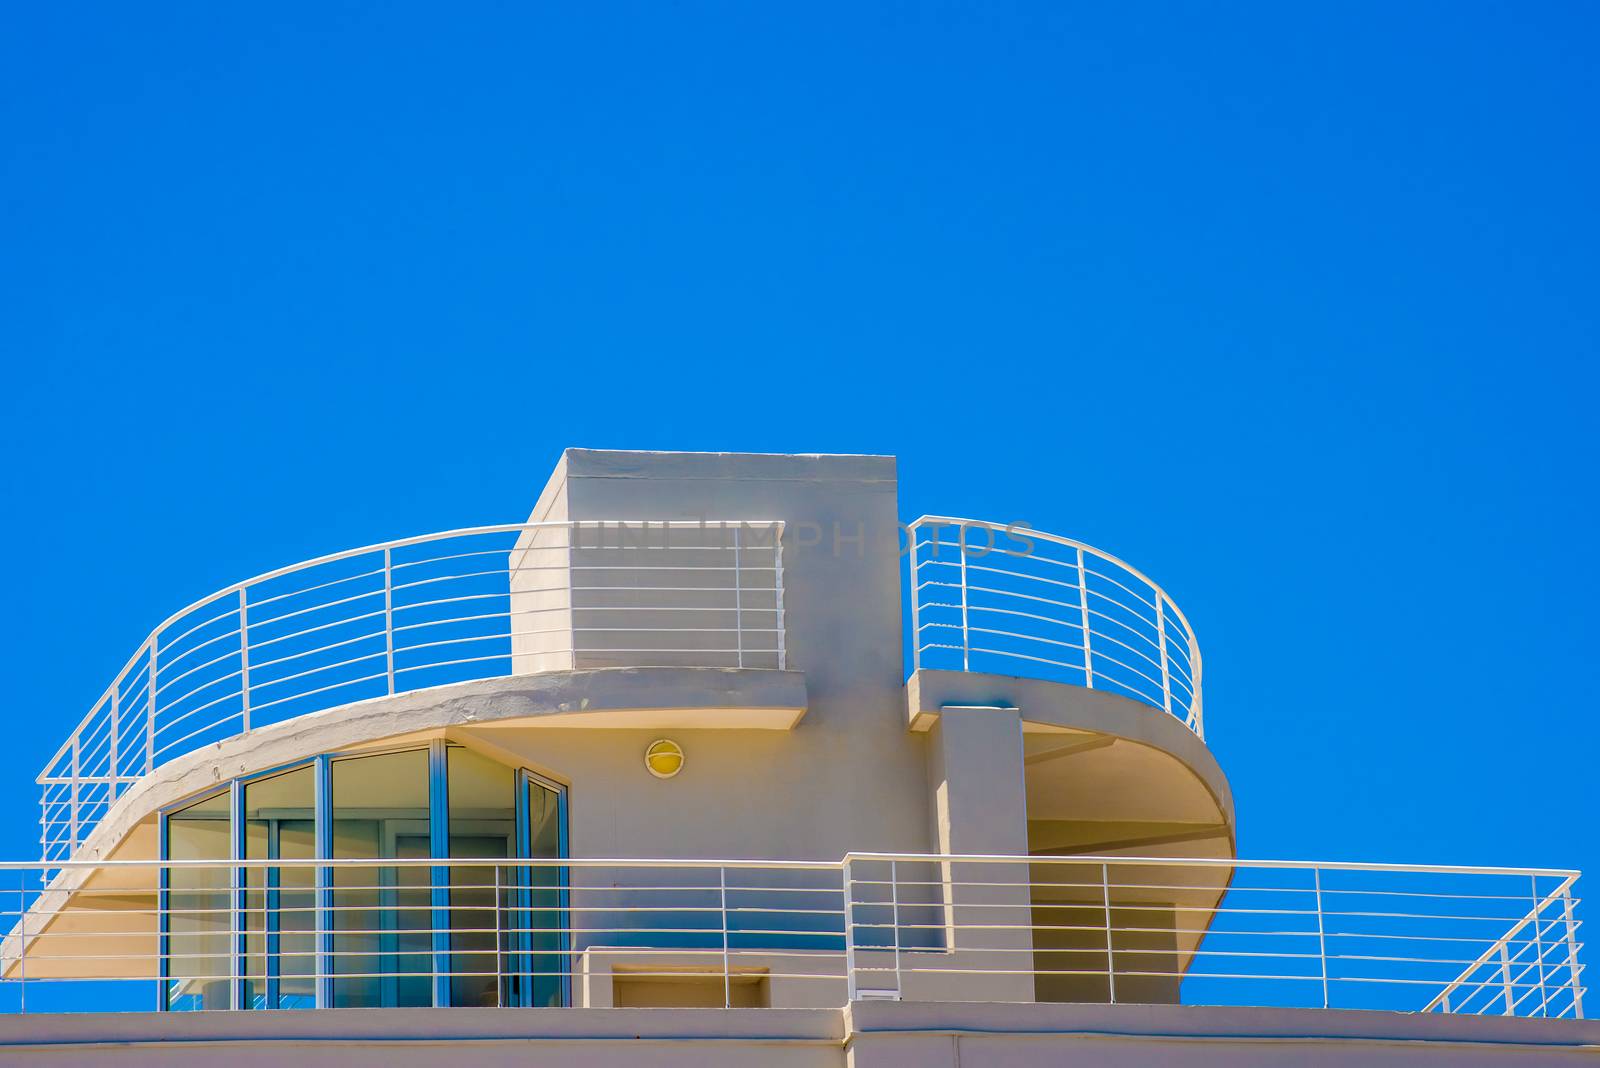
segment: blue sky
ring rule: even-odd
[[[0,347],[10,574],[1,621],[10,702],[0,855],[35,857],[33,774],[154,623],[200,594],[291,560],[409,533],[522,518],[562,447],[894,453],[901,458],[902,511],[1025,519],[1117,552],[1158,578],[1189,614],[1205,651],[1208,736],[1237,792],[1241,851],[1247,856],[1600,867],[1595,820],[1597,599],[1594,399],[1600,350],[1594,7],[1419,2],[1406,5],[449,5],[13,5],[0,24]]]

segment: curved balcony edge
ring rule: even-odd
[[[1197,638],[1184,612],[1152,578],[1122,559],[1083,542],[1018,524],[926,514],[909,525],[907,539],[913,672],[930,669],[1014,675],[1108,690],[1168,712],[1204,740],[1202,661]]]
[[[656,667],[588,669],[467,681],[339,705],[231,737],[182,755],[143,776],[96,822],[69,860],[80,863],[111,859],[149,814],[222,781],[298,762],[318,753],[357,749],[424,732],[456,728],[523,724],[549,730],[729,729],[767,731],[791,731],[805,716],[808,706],[805,675],[791,670]]]
[[[42,859],[69,858],[106,811],[133,783],[171,759],[262,726],[362,700],[424,690],[457,682],[590,668],[659,666],[782,670],[785,666],[782,521],[753,519],[698,521],[587,520],[478,526],[381,542],[271,570],[201,598],[169,616],[149,634],[40,773]]]

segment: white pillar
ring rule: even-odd
[[[933,795],[934,839],[941,854],[1024,856],[1028,854],[1026,796],[1020,711],[1014,707],[944,706],[929,738],[929,785]],[[997,1001],[1033,1001],[1034,990],[1031,929],[1032,915],[1026,863],[980,863],[959,861],[943,863],[945,944],[949,954],[942,966],[958,970],[953,973],[912,973],[906,978],[904,998]],[[966,968],[978,974],[960,974]]]

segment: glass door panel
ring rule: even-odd
[[[332,933],[331,1002],[332,1007],[399,1007],[432,1005],[431,902],[427,867],[333,866],[330,927]],[[336,760],[331,763],[331,858],[426,858],[431,855],[429,829],[429,758],[426,749]]]
[[[555,865],[533,865],[524,869],[524,920],[521,924],[526,950],[526,1004],[551,1008],[570,1003],[570,968],[566,879],[568,869]],[[528,858],[553,860],[565,858],[564,793],[527,775]]]
[[[512,915],[512,891],[505,865],[453,866],[449,867],[451,1005],[487,1006],[514,1004],[506,964],[513,947],[507,919]],[[449,807],[449,858],[502,860],[517,855],[516,773],[510,768],[466,748],[452,745],[446,752]]]
[[[308,866],[250,867],[243,869],[244,897],[241,925],[245,935],[241,970],[244,1008],[288,1008],[313,1007],[315,1000],[315,869]],[[309,766],[244,784],[244,860],[312,859],[315,855],[315,771]]]
[[[173,860],[206,860],[220,863],[202,867],[173,867],[167,869],[165,932],[166,973],[165,998],[169,1010],[231,1008],[230,979],[232,968],[232,918],[234,906],[230,884],[232,851],[230,793],[223,791],[171,813],[166,819],[167,857]]]

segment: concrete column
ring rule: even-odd
[[[1013,707],[944,706],[929,738],[929,781],[934,800],[935,838],[939,853],[1027,855],[1026,798],[1020,711]]]
[[[941,854],[1027,856],[1026,798],[1020,711],[1013,707],[944,706],[931,732],[928,759],[935,841]],[[903,998],[981,1001],[1031,1001],[1033,997],[1031,911],[1028,864],[956,861],[942,863],[945,959],[936,967],[956,969],[956,973],[920,972],[912,962],[901,985]]]

